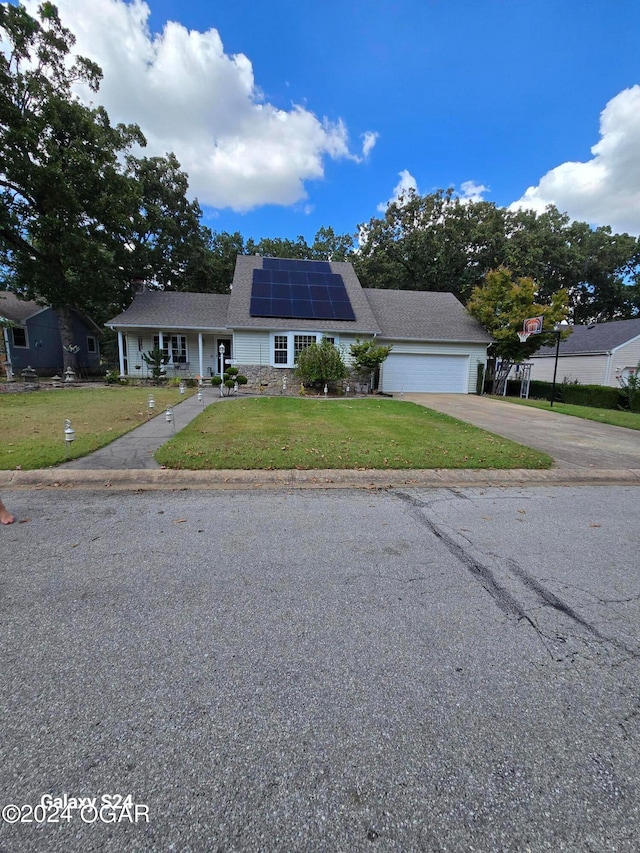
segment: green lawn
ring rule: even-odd
[[[549,456],[412,403],[382,398],[360,400],[315,400],[283,397],[279,398],[236,398],[211,405],[188,426],[157,451],[154,458],[169,468],[196,469],[332,469],[515,468],[547,468],[553,463]]]
[[[510,397],[500,397],[496,399],[550,411],[617,426],[640,430],[640,414],[622,410],[606,409],[554,402],[553,408],[548,401],[530,399],[528,400]]]
[[[147,401],[149,393],[153,393],[156,404],[155,411],[162,413],[166,406],[178,403],[182,396],[176,388],[99,386],[95,388],[65,388],[49,391],[34,391],[26,393],[4,393],[0,395],[0,427],[2,438],[0,449],[0,470],[21,468],[25,470],[49,467],[65,461],[64,421],[69,418],[77,436],[68,449],[70,459],[83,456],[107,444],[147,420]],[[187,394],[193,393],[193,389],[187,389]]]

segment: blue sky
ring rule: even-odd
[[[521,200],[539,209],[552,202],[575,218],[640,234],[640,4],[635,0],[315,0],[237,0],[230,2],[159,0],[57,0],[62,20],[78,37],[78,50],[102,64],[105,74],[101,96],[113,120],[138,121],[149,138],[148,154],[174,149],[204,209],[206,223],[215,230],[240,232],[246,237],[305,237],[310,240],[321,225],[350,233],[381,211],[400,183],[424,193],[451,186],[463,196],[481,198],[506,206]]]

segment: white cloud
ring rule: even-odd
[[[600,117],[600,141],[590,149],[594,157],[586,162],[565,162],[544,175],[537,186],[529,187],[522,198],[512,204],[510,209],[525,208],[543,211],[547,204],[554,204],[561,212],[567,212],[572,219],[589,222],[594,225],[611,225],[614,231],[625,231],[638,235],[640,231],[640,84],[622,91],[607,103]]]
[[[99,94],[90,96],[105,106],[112,120],[139,123],[149,143],[144,152],[148,157],[174,151],[190,180],[190,191],[205,205],[244,211],[263,204],[290,205],[306,198],[305,181],[323,178],[325,159],[362,161],[373,148],[377,134],[368,131],[363,137],[362,157],[350,152],[347,128],[341,119],[333,123],[296,104],[286,111],[266,102],[255,82],[251,61],[243,54],[227,55],[217,30],[193,31],[175,22],[168,22],[159,34],[148,30],[149,6],[142,0],[56,0],[61,20],[78,37],[74,52],[90,57],[102,67],[104,75]],[[35,16],[40,0],[25,0],[28,11]]]
[[[386,212],[388,206],[393,203],[400,201],[403,196],[408,194],[412,191],[418,193],[418,189],[416,180],[406,168],[399,173],[400,179],[394,188],[390,199],[377,205],[377,210],[382,213]]]
[[[482,184],[478,184],[473,181],[464,181],[460,187],[461,191],[458,195],[459,200],[462,202],[471,202],[475,203],[484,201],[483,195],[488,192],[490,188]]]
[[[378,137],[378,133],[376,132],[367,131],[362,137],[363,141],[362,150],[362,158],[367,159],[371,151],[374,147],[377,141]]]

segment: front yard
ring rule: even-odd
[[[48,391],[33,391],[25,393],[5,393],[0,396],[0,428],[2,439],[0,446],[0,470],[35,469],[53,466],[65,462],[64,420],[71,420],[76,438],[68,447],[70,459],[80,457],[104,446],[147,420],[147,401],[149,392],[153,394],[156,406],[155,412],[161,412],[169,405],[176,405],[182,398],[177,388],[123,387],[112,386],[92,388],[66,388]],[[193,389],[187,389],[187,394],[193,393]]]
[[[154,457],[166,467],[184,469],[320,469],[547,468],[552,464],[551,457],[412,403],[384,398],[325,400],[281,397],[230,399],[209,407],[188,426],[158,450]]]

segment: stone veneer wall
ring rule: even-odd
[[[294,394],[299,392],[301,384],[300,380],[293,375],[293,370],[288,368],[277,368],[267,365],[260,366],[256,365],[236,364],[239,373],[247,377],[248,383],[242,388],[255,393],[279,393]],[[286,392],[283,388],[283,382],[286,378]]]
[[[264,366],[235,364],[239,373],[247,377],[248,383],[242,388],[253,393],[261,393],[295,395],[299,393],[302,383],[294,374],[293,370],[289,368],[275,368],[268,365]],[[371,389],[368,383],[362,382],[360,378],[351,374],[349,378],[342,383],[343,387],[348,386],[351,394],[369,394]],[[283,379],[286,379],[286,389],[283,388]]]

